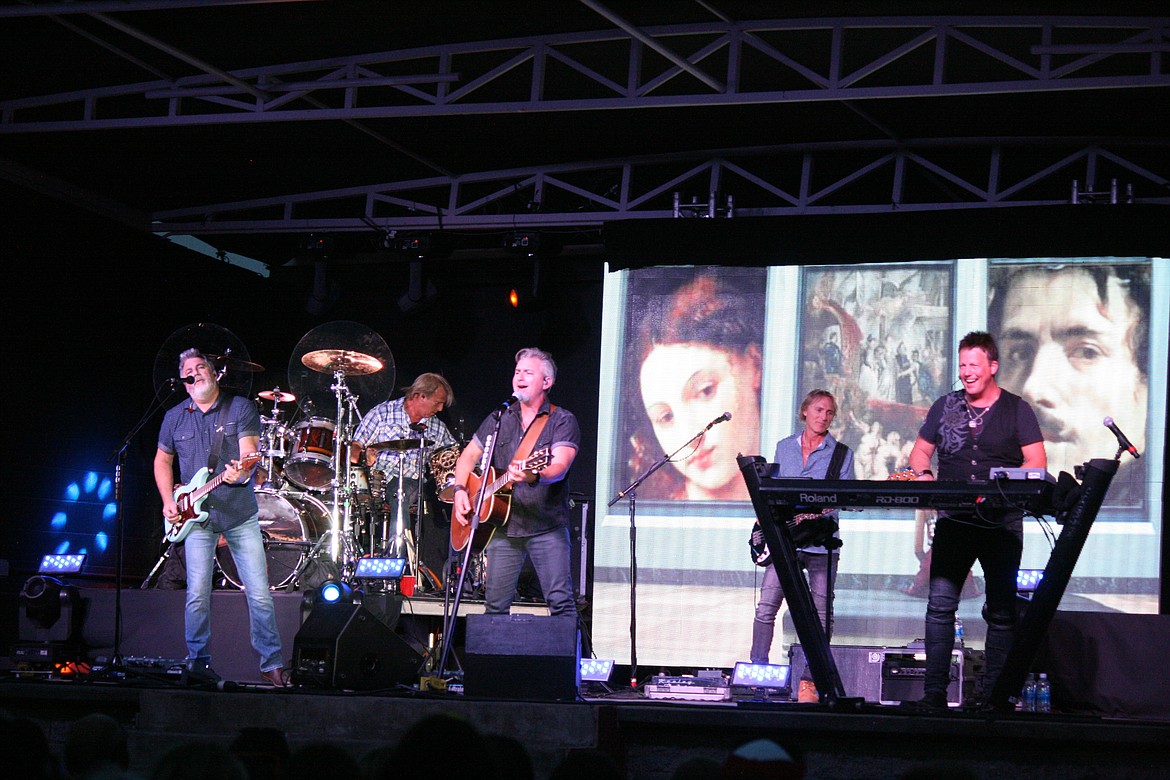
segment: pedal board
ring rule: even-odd
[[[664,699],[714,702],[731,700],[731,689],[726,677],[713,678],[707,677],[673,676],[657,675],[644,687],[644,696],[649,699]]]

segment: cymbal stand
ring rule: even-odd
[[[334,382],[331,386],[337,400],[336,411],[336,423],[333,460],[330,555],[331,560],[338,565],[344,579],[351,579],[356,569],[356,562],[359,556],[353,536],[352,520],[351,516],[353,491],[348,466],[348,448],[352,439],[350,417],[351,410],[356,410],[356,397],[351,394],[346,384],[344,371],[334,370]]]
[[[386,537],[388,530],[388,524],[384,524],[383,547],[392,557],[407,557],[411,572],[417,575],[417,558],[415,548],[407,532],[405,515],[404,464],[406,455],[405,451],[397,453],[398,465],[396,500],[397,506],[395,524],[395,534],[392,544]],[[420,503],[422,499],[421,492],[417,499]]]

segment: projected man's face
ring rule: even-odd
[[[693,449],[683,450],[672,465],[684,476],[688,500],[746,499],[747,493],[735,459],[740,454],[754,454],[758,451],[760,422],[759,399],[761,372],[758,355],[743,356],[701,344],[656,345],[642,363],[640,381],[643,403],[663,452],[672,453],[724,412],[731,412],[731,420],[715,426],[697,441]]]
[[[1093,277],[1083,269],[1068,268],[1055,272],[1040,269],[1015,276],[1005,298],[999,338],[1002,386],[1024,396],[1036,410],[1045,439],[1049,470],[1053,473],[1067,471],[1092,458],[1110,458],[1117,450],[1116,438],[1103,424],[1103,418],[1110,415],[1140,451],[1145,448],[1147,384],[1132,348],[1132,331],[1141,324],[1140,313],[1117,276],[1109,277],[1102,300]]]

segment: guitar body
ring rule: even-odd
[[[494,467],[489,467],[486,474],[481,476],[473,472],[468,475],[467,490],[473,501],[486,480],[486,494],[479,511],[479,522],[473,542],[473,551],[477,553],[485,547],[497,528],[507,524],[511,511],[510,497],[505,491],[511,487],[507,472],[498,473]],[[452,514],[450,540],[452,549],[462,552],[471,537],[471,525],[463,526]],[[550,454],[547,448],[516,464],[523,471],[539,471],[548,465]]]
[[[164,530],[165,540],[173,544],[181,543],[196,526],[204,524],[208,518],[208,513],[201,508],[207,494],[205,493],[196,498],[191,497],[207,483],[210,473],[206,467],[199,470],[189,483],[177,487],[173,495],[180,516],[173,522],[164,519]]]
[[[494,492],[485,498],[479,513],[480,522],[475,534],[472,551],[478,552],[483,549],[490,540],[496,528],[505,525],[510,515],[510,495]],[[454,519],[451,523],[451,545],[454,550],[462,551],[471,537],[471,525],[464,526]],[[485,478],[490,484],[498,478],[494,468],[489,468],[486,477],[481,477],[474,473],[468,474],[468,491],[471,496],[476,496]]]
[[[205,524],[208,518],[208,513],[202,510],[202,505],[208,495],[223,482],[226,472],[222,472],[209,481],[210,471],[203,466],[189,482],[176,488],[173,495],[179,515],[173,522],[164,518],[164,538],[168,543],[177,544],[183,541],[195,527]],[[239,469],[246,470],[251,468],[259,461],[259,453],[251,453],[239,460]]]

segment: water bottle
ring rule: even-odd
[[[955,646],[960,648],[964,648],[964,628],[961,620],[956,615],[954,632]]]
[[[1046,673],[1040,673],[1038,682],[1036,683],[1035,700],[1035,711],[1039,713],[1051,713],[1051,690],[1049,681]]]
[[[1022,711],[1027,712],[1036,712],[1037,688],[1037,683],[1033,673],[1028,673],[1023,690],[1021,704]]]

